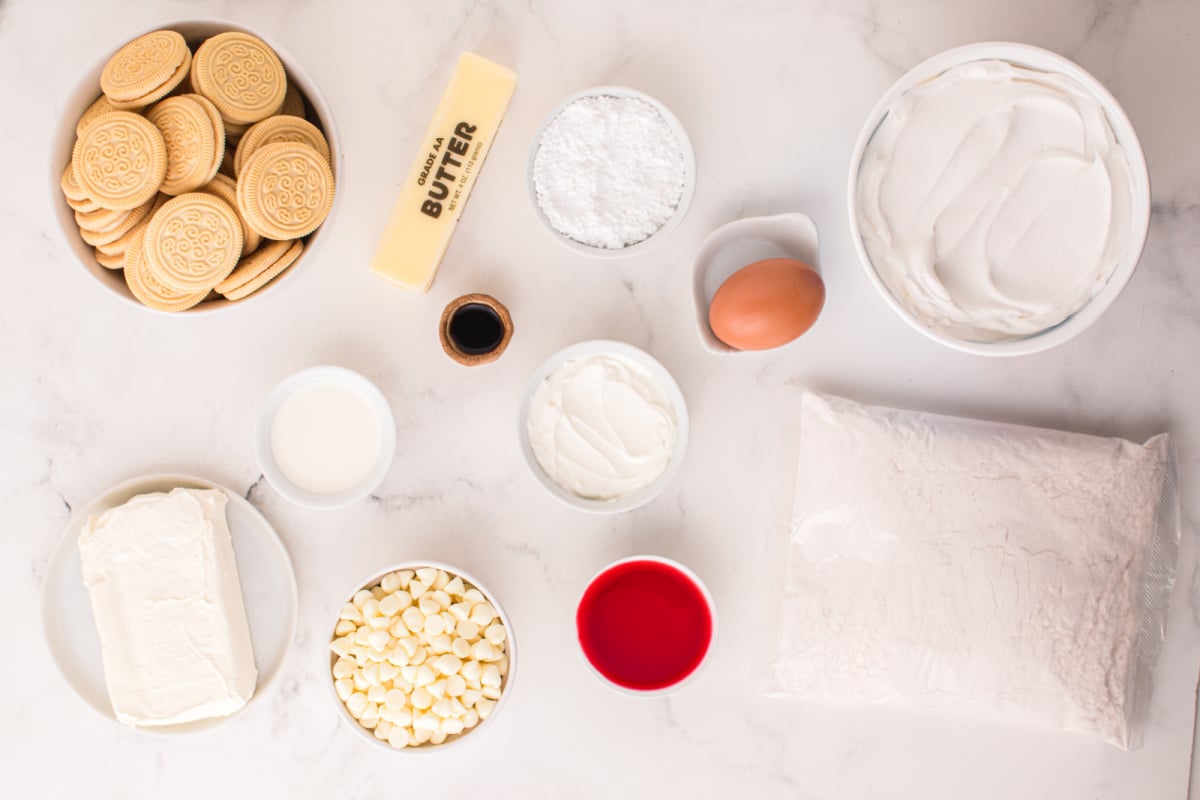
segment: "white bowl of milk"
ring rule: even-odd
[[[369,379],[348,369],[332,366],[320,366],[301,370],[278,384],[261,404],[255,435],[255,453],[265,479],[284,497],[304,507],[323,509],[342,507],[366,498],[383,481],[395,455],[395,424],[391,409],[381,391]]]

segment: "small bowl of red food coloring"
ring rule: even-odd
[[[604,682],[622,691],[641,696],[663,694],[674,691],[692,680],[707,660],[716,638],[717,622],[715,604],[708,589],[694,572],[673,560],[657,556],[635,556],[614,562],[595,575],[584,590],[577,608],[576,623],[579,643],[587,663]]]

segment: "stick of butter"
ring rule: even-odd
[[[469,52],[463,54],[430,125],[370,267],[377,274],[407,289],[428,291],[510,101],[516,82],[515,72]]]

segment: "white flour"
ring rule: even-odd
[[[582,98],[568,105],[543,131],[534,160],[533,177],[538,205],[554,229],[577,242],[600,248],[620,249],[650,237],[666,223],[679,205],[684,187],[685,171],[683,153],[674,131],[654,106],[637,98],[600,95]]]
[[[1157,436],[1143,446],[1120,440],[863,407],[846,400],[807,394],[802,403],[801,455],[789,552],[780,647],[774,670],[775,689],[810,697],[861,702],[894,702],[1033,723],[1094,734],[1121,746],[1129,745],[1128,700],[1141,616],[1139,600],[1166,467],[1167,436]]]

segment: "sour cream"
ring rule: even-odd
[[[609,500],[625,497],[646,488],[666,470],[676,445],[677,421],[667,392],[646,369],[617,355],[601,354],[568,361],[547,376],[533,393],[526,422],[527,432],[535,459],[547,477],[566,490],[582,498]]]
[[[903,93],[888,112],[865,150],[858,178],[858,217],[865,247],[877,274],[900,304],[931,329],[966,341],[989,342],[1023,338],[1060,324],[1086,304],[1103,286],[1131,244],[1132,190],[1129,162],[1095,96],[1073,78],[993,60],[960,65]]]

